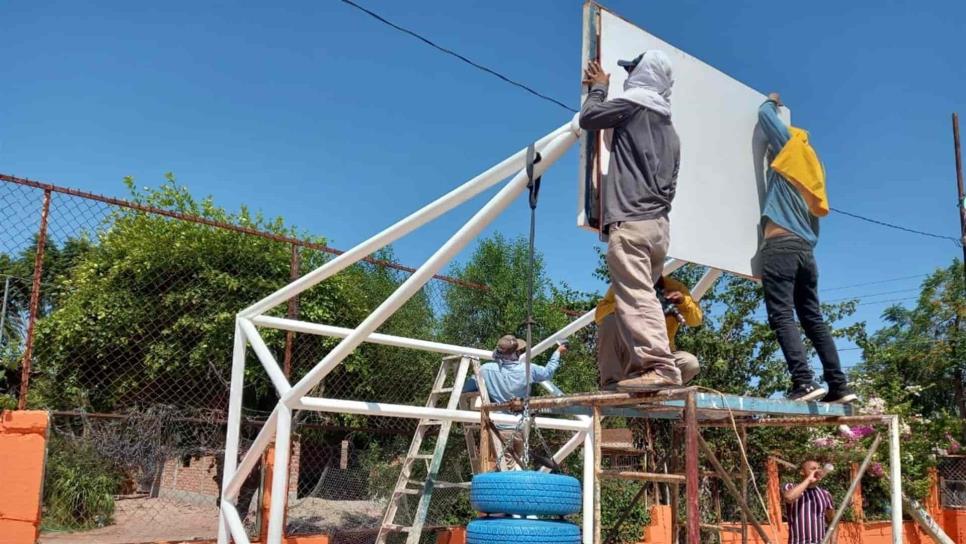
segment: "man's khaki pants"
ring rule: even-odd
[[[499,441],[493,441],[491,445],[489,461],[494,465],[498,465],[497,456],[503,451],[503,467],[507,470],[512,470],[517,467],[517,463],[513,455],[522,460],[524,452],[524,443],[522,435],[514,429],[499,429]]]
[[[597,356],[601,388],[605,389],[614,385],[625,377],[625,367],[627,359],[627,351],[624,347],[617,330],[615,314],[609,314],[598,324],[597,337]],[[683,385],[689,382],[698,374],[700,368],[697,357],[686,351],[677,350],[672,352],[676,368],[680,371]]]
[[[606,259],[615,295],[615,310],[618,333],[628,352],[622,379],[633,378],[653,370],[663,377],[677,381],[680,376],[670,349],[664,313],[653,286],[662,273],[669,242],[669,223],[666,217],[656,219],[622,222],[610,225]]]

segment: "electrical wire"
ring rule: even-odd
[[[498,78],[503,81],[519,88],[541,99],[554,104],[576,114],[577,110],[552,97],[539,92],[527,85],[514,80],[490,68],[476,62],[452,50],[438,44],[418,33],[391,22],[382,16],[350,0],[340,0],[345,4],[350,6],[364,13],[386,25],[421,41],[433,48],[445,54],[452,56],[469,65]]]
[[[877,225],[902,231],[927,237],[951,241],[959,247],[963,245],[962,240],[956,237],[941,235],[919,230],[906,227],[878,220],[870,218],[850,212],[835,208],[829,208],[834,212]]]
[[[821,292],[825,292],[849,289],[852,288],[887,283],[923,277],[930,275],[929,273],[918,274],[912,275],[867,282],[853,284],[829,288],[820,289]]]
[[[858,295],[836,298],[823,301],[823,302],[828,303],[838,302],[856,299],[860,299],[891,294],[906,293],[915,291],[919,291],[919,287],[913,287],[915,288],[910,288],[888,291]]]

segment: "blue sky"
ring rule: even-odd
[[[5,68],[0,117],[0,172],[125,197],[121,177],[133,174],[141,185],[157,185],[170,170],[198,196],[210,194],[231,210],[244,203],[330,239],[336,247],[347,248],[568,120],[572,115],[384,26],[339,2],[319,0],[270,5],[260,2],[8,2],[0,9],[6,30],[0,60]],[[958,229],[949,113],[966,110],[961,34],[966,2],[837,2],[781,3],[684,1],[657,3],[612,0],[604,4],[644,28],[761,91],[779,90],[794,112],[796,123],[809,129],[828,170],[832,206],[928,231],[956,236]],[[527,2],[359,1],[385,16],[575,107],[579,105],[581,1],[551,0]],[[951,242],[928,239],[833,215],[824,221],[817,254],[825,288],[924,274],[962,254]],[[594,291],[595,237],[574,227],[577,164],[575,148],[545,176],[539,214],[538,247],[546,256],[552,278]],[[402,262],[418,264],[473,211],[466,206],[395,246]],[[867,298],[857,317],[875,323],[884,305],[873,302],[913,296],[919,277],[827,292],[826,298],[900,291]],[[514,235],[527,232],[527,207],[521,199],[491,229]],[[843,363],[854,363],[860,352],[846,351]]]

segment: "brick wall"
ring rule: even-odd
[[[162,474],[159,495],[163,498],[173,499],[178,501],[202,504],[210,504],[212,499],[220,495],[220,481],[216,481],[217,468],[215,456],[190,457],[188,460],[170,459],[165,463]],[[289,490],[290,500],[294,500],[297,490],[301,456],[299,442],[293,441],[292,445],[291,466],[289,484]]]

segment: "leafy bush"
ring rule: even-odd
[[[611,529],[624,512],[629,508],[641,487],[640,483],[614,480],[606,480],[602,482],[601,497],[601,525],[603,534],[608,535]],[[622,525],[616,540],[620,542],[639,542],[642,529],[650,523],[650,513],[644,508],[643,501],[639,501],[629,512]]]
[[[114,495],[119,491],[122,481],[120,473],[89,444],[79,440],[54,438],[50,441],[44,488],[43,523],[46,530],[67,530],[88,529],[112,524],[115,507]]]

